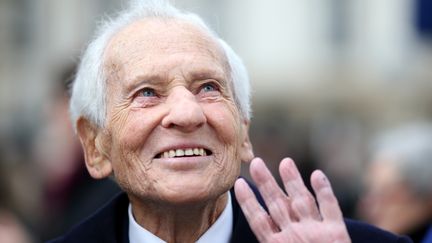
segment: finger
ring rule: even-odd
[[[267,213],[261,206],[258,202],[254,194],[250,188],[244,180],[245,179],[237,179],[234,186],[235,195],[244,214],[252,230],[260,242],[264,242],[268,235],[272,234],[276,232],[276,227]]]
[[[329,181],[322,171],[317,170],[312,173],[311,178],[311,183],[313,188],[316,195],[319,206],[320,212],[324,220],[338,221],[342,221],[343,219],[342,213],[339,206],[337,199],[334,194]]]
[[[289,200],[285,194],[276,182],[274,178],[271,173],[265,165],[263,160],[259,158],[256,158],[252,160],[250,167],[250,173],[262,196],[266,204],[272,218],[277,225],[281,228],[285,227],[290,221],[290,217],[288,209],[289,207]]]
[[[299,172],[293,160],[289,158],[284,158],[281,162],[279,169],[281,177],[285,187],[287,193],[291,200],[291,208],[296,214],[299,218],[312,218],[317,220],[321,218],[314,198],[305,185]]]

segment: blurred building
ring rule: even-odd
[[[319,167],[329,174],[346,213],[350,213],[352,202],[356,200],[356,192],[364,160],[364,150],[368,136],[377,130],[411,119],[432,119],[432,27],[430,14],[432,7],[428,0],[303,0],[235,0],[175,0],[177,6],[199,13],[241,56],[249,70],[253,86],[254,108],[254,118],[251,129],[252,139],[255,143],[255,154],[267,160],[274,169],[282,156],[292,156],[299,164],[300,169],[307,174],[314,168]],[[46,123],[47,115],[55,96],[58,78],[64,70],[78,61],[80,53],[88,42],[96,25],[101,18],[118,10],[126,2],[118,0],[0,0],[0,151],[6,151],[1,155],[0,163],[10,171],[17,171],[8,180],[18,202],[25,198],[30,200],[32,194],[20,192],[29,182],[37,188],[33,177],[31,150],[39,130]],[[21,180],[15,178],[21,175],[28,175]],[[278,141],[269,147],[268,141]],[[36,209],[30,206],[24,212]]]

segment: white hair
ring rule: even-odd
[[[136,21],[147,18],[171,18],[186,21],[206,30],[222,48],[224,51],[229,65],[231,81],[235,100],[242,117],[249,120],[251,116],[250,99],[250,84],[246,68],[240,58],[227,43],[218,37],[204,22],[198,15],[191,13],[181,11],[173,6],[166,0],[133,0],[125,10],[119,13],[117,17],[106,21],[100,25],[94,39],[90,43],[84,53],[80,62],[75,79],[73,83],[70,106],[71,118],[75,127],[77,119],[81,116],[85,117],[99,127],[105,127],[106,111],[106,98],[107,70],[104,70],[104,52],[111,38],[123,28]]]
[[[412,190],[422,196],[428,197],[432,197],[432,190],[431,186],[432,182],[432,124],[424,122],[416,122],[389,130],[378,136],[372,144],[373,155],[378,156],[382,154],[386,155],[390,155],[392,159],[388,161],[375,161],[375,163],[392,163],[405,181],[409,185]]]

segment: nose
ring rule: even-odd
[[[169,107],[169,110],[165,117],[162,120],[162,126],[166,128],[175,128],[180,130],[184,132],[191,132],[197,129],[207,122],[207,120],[201,105],[197,102],[195,95],[186,88],[184,87],[176,87],[168,97],[166,102]]]

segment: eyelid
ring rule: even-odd
[[[150,85],[146,84],[148,85],[143,85],[136,88],[130,93],[129,97],[133,99],[139,96],[143,90],[149,89],[153,91],[158,97],[160,92],[152,85]]]
[[[206,85],[210,85],[214,87],[218,91],[222,89],[222,86],[220,82],[214,79],[209,79],[205,80],[204,79],[201,83],[200,81],[199,90],[200,90]]]
[[[136,91],[132,93],[132,96],[131,101],[132,107],[139,108],[146,108],[154,106],[161,102],[162,97],[159,91],[156,89],[150,86],[145,86],[147,87],[143,87],[136,89]],[[153,94],[149,95],[145,95],[144,93],[146,92],[150,92]]]
[[[158,95],[155,89],[150,87],[145,87],[143,88],[139,90],[138,89],[137,95],[141,95],[144,91],[149,91],[153,92],[155,96],[159,96]]]

